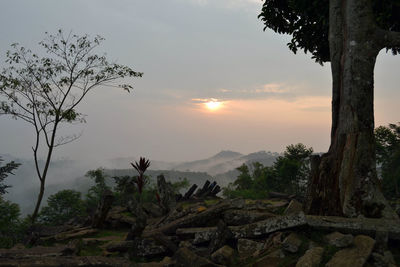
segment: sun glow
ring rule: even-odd
[[[221,108],[222,104],[222,102],[215,100],[217,99],[212,99],[211,101],[204,103],[207,108],[212,111],[216,110],[220,108]]]

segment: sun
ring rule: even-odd
[[[218,109],[222,107],[222,102],[215,100],[217,99],[213,99],[209,101],[205,103],[204,103],[206,107],[207,108],[212,111],[218,110]]]

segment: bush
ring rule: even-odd
[[[258,199],[267,197],[269,191],[276,191],[289,194],[295,194],[302,197],[305,193],[307,181],[310,171],[309,157],[313,152],[312,148],[308,148],[302,144],[288,145],[283,155],[277,158],[272,167],[264,166],[258,162],[253,163],[251,166],[243,165],[237,168],[240,173],[235,181],[222,190],[225,197],[232,198],[240,197],[252,199]]]
[[[103,168],[99,168],[97,169],[88,171],[85,176],[90,178],[91,179],[95,182],[95,185],[90,188],[86,196],[85,202],[88,214],[89,213],[93,213],[96,209],[105,191],[106,190],[110,190],[111,188],[106,184],[106,180],[107,176],[105,173]]]
[[[20,240],[21,240],[24,233],[24,226],[19,217],[20,215],[20,210],[18,204],[13,203],[5,200],[0,197],[0,248],[9,248],[11,247]]]
[[[72,218],[81,217],[86,215],[84,202],[81,198],[81,193],[74,190],[62,190],[52,195],[48,199],[47,206],[43,207],[40,213],[38,218],[39,222],[49,225],[59,225],[63,224]]]

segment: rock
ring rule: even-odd
[[[225,245],[228,240],[233,238],[233,234],[232,233],[223,220],[220,220],[217,225],[217,229],[216,230],[211,237],[210,243],[208,247],[210,254],[214,252],[223,246]]]
[[[328,230],[332,231],[332,229],[343,233],[358,234],[365,234],[369,235],[374,236],[377,231],[384,231],[388,233],[388,239],[400,240],[400,225],[399,220],[394,220],[379,218],[381,219],[369,218],[349,218],[334,216],[323,216],[307,215],[306,218],[307,224],[312,227],[323,230]]]
[[[113,242],[109,243],[106,247],[106,250],[109,252],[125,252],[129,251],[129,249],[133,248],[134,244],[135,244],[134,241],[130,240],[132,241],[127,241]]]
[[[127,236],[126,238],[127,242],[128,240],[132,240],[136,238],[141,236],[143,231],[147,225],[147,216],[145,212],[143,211],[142,207],[137,201],[133,200],[132,200],[128,202],[128,208],[136,217],[135,221],[134,222],[131,227],[130,231]]]
[[[80,252],[82,247],[82,243],[81,239],[76,239],[69,241],[66,246],[63,252],[63,255],[79,255]]]
[[[310,249],[306,251],[306,252],[298,261],[296,265],[296,267],[318,267],[320,264],[322,257],[324,249],[321,247],[314,247]]]
[[[111,228],[115,229],[116,228],[128,228],[132,227],[132,225],[136,224],[136,218],[123,214],[119,214],[113,213],[115,214],[109,214],[106,220],[106,223],[111,226]]]
[[[235,226],[242,225],[252,223],[263,220],[273,217],[277,216],[273,214],[268,212],[261,212],[246,210],[227,210],[224,214],[224,221],[228,224],[226,225]]]
[[[166,182],[165,178],[162,174],[157,177],[157,187],[160,198],[160,204],[163,211],[163,214],[166,214],[172,210],[176,205],[175,193],[174,192],[172,186],[169,182]]]
[[[163,211],[160,206],[157,205],[151,202],[148,202],[143,204],[143,210],[150,216],[156,218],[161,217],[163,215]]]
[[[375,240],[368,236],[359,235],[354,238],[354,247],[346,248],[341,250],[334,254],[333,258],[325,265],[328,267],[340,266],[345,267],[360,267],[364,266],[372,251],[375,244]]]
[[[72,255],[77,251],[72,243],[69,245],[60,245],[52,247],[36,246],[37,247],[18,249],[0,249],[0,263],[4,259],[18,259],[31,258],[54,257],[58,257]]]
[[[132,263],[126,259],[114,257],[110,258],[106,257],[94,256],[84,256],[82,257],[45,257],[35,258],[13,259],[2,259],[0,262],[0,267],[28,267],[37,266],[44,267],[67,266],[71,266],[100,267],[127,267],[132,266]]]
[[[170,252],[175,253],[178,249],[178,247],[175,242],[177,241],[173,239],[164,235],[163,233],[159,232],[158,234],[154,234],[152,237],[156,242],[162,245],[170,251]],[[177,237],[172,237],[175,238]]]
[[[302,243],[302,241],[297,234],[293,233],[292,233],[288,236],[286,237],[282,244],[282,248],[286,251],[290,252],[291,253],[296,253],[301,245]]]
[[[209,225],[210,222],[215,221],[220,217],[222,212],[232,207],[231,205],[231,201],[225,200],[199,213],[192,214],[188,214],[171,222],[161,226],[157,229],[146,231],[142,234],[145,236],[150,236],[154,233],[151,232],[161,232],[165,234],[174,234],[178,228],[192,227]]]
[[[305,213],[301,212],[297,214],[293,214],[282,216],[278,216],[265,220],[250,224],[241,226],[235,226],[229,227],[234,234],[236,238],[254,238],[274,232],[280,230],[288,229],[297,226],[306,225]]]
[[[190,188],[184,195],[181,200],[184,201],[190,199],[197,188],[198,186],[195,184],[193,184]]]
[[[200,227],[196,228],[180,228],[176,230],[176,234],[182,239],[190,238],[194,238],[195,239],[191,242],[196,245],[197,245],[209,242],[210,241],[213,234],[216,230],[218,228],[214,227]]]
[[[281,258],[277,257],[272,257],[267,255],[256,261],[253,265],[253,267],[279,267],[281,262]]]
[[[131,256],[138,257],[142,257],[149,258],[161,256],[167,253],[167,248],[163,247],[165,246],[160,245],[155,241],[153,239],[147,238],[136,237],[133,241],[133,248],[130,252]]]
[[[203,245],[210,242],[212,239],[214,235],[217,230],[217,227],[207,227],[199,228],[201,227],[197,228],[181,228],[177,229],[176,234],[182,239],[180,240],[193,238],[194,239],[190,242],[194,245]],[[229,234],[229,238],[233,238],[234,237]]]
[[[52,236],[41,238],[42,241],[58,241],[58,242],[62,241],[66,241],[72,239],[80,238],[98,233],[98,231],[99,230],[86,227],[82,228],[79,228],[73,229],[69,231],[60,233],[54,236]]]
[[[256,251],[260,250],[264,247],[264,243],[254,241],[252,240],[239,238],[237,244],[237,248],[239,255],[239,256],[243,257],[244,256],[249,256],[256,252]]]
[[[187,248],[181,248],[174,254],[173,258],[176,262],[176,266],[179,267],[189,267],[187,266],[194,267],[215,267],[222,266],[212,262],[206,258],[202,257],[199,256],[192,251]]]
[[[47,237],[56,235],[60,233],[72,230],[75,228],[69,225],[54,226],[38,225],[34,225],[30,230],[31,232],[35,232],[38,233],[39,237]]]
[[[173,267],[175,266],[175,262],[169,257],[164,257],[164,259],[160,262],[154,262],[140,263],[136,266],[139,267]]]
[[[384,253],[382,254],[374,252],[371,256],[372,256],[373,264],[376,267],[395,267],[396,265],[394,258],[391,252],[389,251],[384,251]]]
[[[281,250],[283,249],[277,249],[267,254],[268,257],[275,258],[285,258],[285,253]]]
[[[107,189],[103,192],[103,194],[92,218],[91,227],[94,228],[99,228],[103,227],[103,225],[111,208],[112,204],[114,200],[114,196],[111,190]]]
[[[298,213],[299,212],[303,211],[303,206],[300,202],[295,199],[292,199],[289,203],[287,207],[284,212],[284,214]]]
[[[333,246],[340,248],[344,248],[350,246],[353,242],[354,237],[350,234],[347,234],[345,235],[339,232],[334,232],[325,236],[325,239],[327,243]]]
[[[211,260],[216,263],[229,266],[231,263],[233,259],[235,252],[235,250],[229,246],[227,244],[216,251],[211,255]]]
[[[111,208],[111,206],[114,200],[114,195],[111,190],[106,189],[104,192],[101,200],[93,217],[91,226],[94,228],[100,228],[103,226],[104,222],[106,219],[107,215]]]
[[[386,231],[376,231],[375,238],[376,242],[374,250],[380,253],[383,253],[386,249],[387,251],[388,245],[388,238],[389,240],[388,232]]]

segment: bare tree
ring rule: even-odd
[[[54,35],[46,33],[46,38],[38,44],[46,51],[46,56],[41,56],[17,44],[12,44],[13,51],[7,51],[6,58],[7,67],[3,69],[0,75],[0,114],[7,114],[16,119],[20,119],[32,125],[35,131],[35,141],[32,147],[37,175],[40,181],[40,189],[35,208],[31,218],[33,224],[36,219],[44,193],[46,179],[54,148],[73,141],[79,137],[78,135],[59,137],[58,132],[61,123],[85,122],[84,116],[77,111],[78,106],[89,92],[100,86],[110,86],[123,88],[128,91],[133,87],[128,84],[118,84],[119,79],[127,77],[141,77],[142,73],[134,71],[129,67],[109,62],[104,55],[99,55],[93,52],[104,39],[99,36],[91,38],[87,35],[81,36],[70,34],[66,35],[60,30]],[[45,162],[42,167],[39,163],[39,152],[43,147]]]

